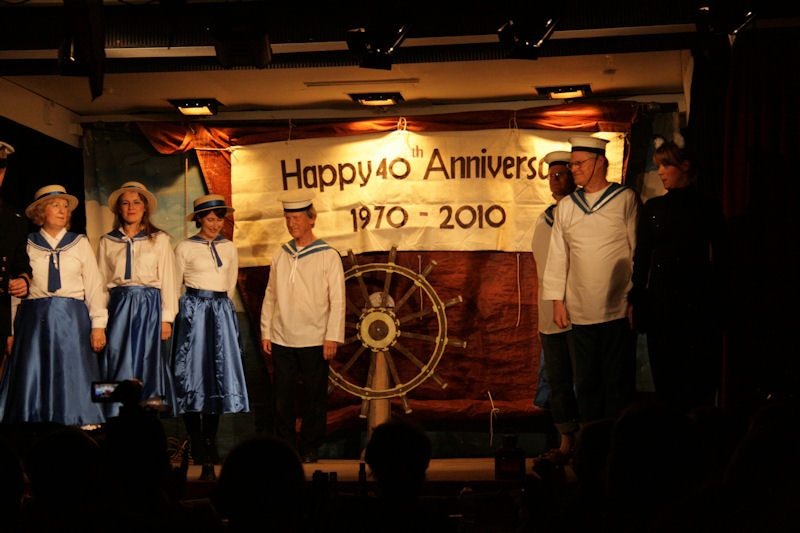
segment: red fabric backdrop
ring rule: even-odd
[[[429,380],[408,394],[410,405],[418,416],[428,419],[488,419],[491,409],[490,392],[501,417],[519,417],[537,412],[532,402],[536,387],[541,346],[537,335],[536,272],[532,255],[500,252],[399,252],[395,262],[417,271],[421,259],[423,267],[435,259],[438,264],[428,279],[444,302],[460,294],[465,302],[448,309],[448,336],[468,341],[466,349],[448,347],[436,371],[449,384],[445,390]],[[398,117],[363,121],[226,127],[154,122],[136,124],[159,153],[166,154],[195,150],[209,191],[231,197],[231,168],[229,146],[318,137],[330,137],[390,131],[398,127]],[[515,127],[519,128],[629,132],[637,114],[638,104],[629,102],[552,106],[513,111],[474,112],[413,117],[405,117],[405,127],[410,131],[455,131]],[[261,304],[268,274],[268,267],[240,269],[239,282],[244,302],[254,326],[258,327]],[[337,389],[330,397],[328,422],[332,429],[356,420],[360,402],[358,398]],[[388,254],[361,254],[358,263],[385,262]],[[224,231],[229,237],[232,233],[232,221],[228,220]],[[345,258],[345,269],[351,266]]]

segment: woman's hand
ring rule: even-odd
[[[172,328],[171,323],[167,322],[162,322],[161,339],[162,340],[167,340],[171,337],[172,333]]]
[[[8,336],[5,344],[3,348],[6,350],[3,355],[10,355],[12,351],[14,341],[14,337],[12,336]]]
[[[105,347],[106,343],[106,339],[105,330],[102,328],[92,328],[91,333],[91,344],[92,348],[95,352],[99,352]]]

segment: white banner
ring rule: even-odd
[[[232,162],[232,202],[236,210],[234,235],[241,267],[268,265],[279,245],[291,239],[284,225],[280,194],[300,189],[314,191],[318,217],[314,233],[342,252],[351,249],[356,253],[388,250],[395,244],[399,250],[508,251],[530,251],[533,227],[539,214],[553,202],[547,181],[539,178],[539,160],[553,150],[569,150],[568,138],[577,133],[546,130],[493,130],[417,133],[407,131],[279,142],[233,147]],[[608,140],[609,181],[621,182],[624,133],[593,133]]]

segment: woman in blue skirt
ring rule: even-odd
[[[194,211],[186,218],[194,221],[200,230],[198,234],[183,241],[177,245],[175,252],[179,280],[186,286],[186,293],[180,298],[180,308],[175,323],[172,365],[176,391],[178,412],[182,414],[190,437],[195,462],[203,464],[201,479],[215,479],[213,464],[219,460],[216,448],[216,436],[220,413],[248,412],[249,405],[242,362],[242,348],[236,311],[229,296],[235,290],[238,271],[238,255],[234,243],[219,235],[226,215],[233,211],[221,195],[211,194],[197,198],[194,202]]]
[[[124,184],[110,195],[108,204],[115,217],[114,230],[101,237],[98,249],[98,265],[109,295],[108,344],[101,360],[101,372],[104,380],[115,381],[138,379],[143,382],[142,401],[166,404],[171,410],[174,406],[174,396],[171,377],[167,363],[168,349],[162,350],[162,343],[171,337],[172,324],[177,310],[177,282],[174,257],[169,236],[152,223],[151,218],[157,207],[157,198],[140,183],[131,181]],[[117,416],[119,405],[109,404],[108,416]]]
[[[87,237],[67,231],[72,213],[79,201],[59,185],[49,185],[38,190],[26,213],[42,229],[29,235],[27,248],[33,275],[28,297],[15,308],[13,348],[0,384],[0,422],[5,423],[36,422],[54,422],[67,425],[92,425],[102,423],[104,418],[99,404],[91,402],[91,383],[100,377],[96,353],[104,347],[107,316],[105,294],[93,251]]]

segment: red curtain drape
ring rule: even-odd
[[[399,252],[395,262],[415,270],[435,259],[438,264],[429,279],[444,300],[461,294],[465,302],[448,310],[448,335],[467,340],[467,349],[448,348],[437,370],[449,385],[443,390],[429,380],[408,394],[410,405],[418,416],[430,419],[487,419],[492,408],[489,393],[501,417],[518,417],[536,412],[532,402],[536,389],[541,348],[537,332],[536,266],[530,253],[478,252]],[[400,116],[374,120],[229,127],[153,122],[136,124],[158,153],[167,154],[195,150],[209,191],[231,198],[230,154],[226,149],[230,146],[319,137],[331,137],[391,131],[397,129]],[[410,131],[457,131],[514,127],[582,131],[610,131],[629,132],[637,114],[638,104],[629,101],[591,104],[575,104],[506,111],[473,112],[405,117],[403,126]],[[240,289],[250,318],[257,327],[268,274],[268,267],[240,269]],[[356,422],[360,399],[337,389],[330,397],[328,422],[331,429]],[[363,254],[358,262],[386,261],[385,254]],[[224,233],[232,235],[232,224],[228,220]]]

